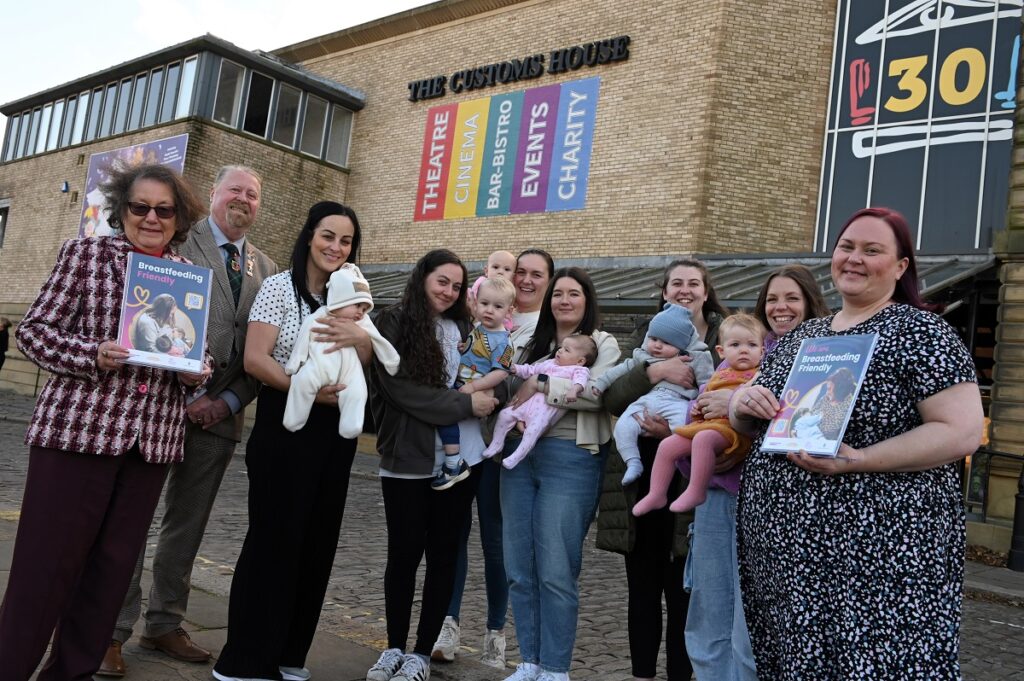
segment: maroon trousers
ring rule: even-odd
[[[144,462],[136,445],[123,456],[99,456],[31,446],[28,472],[8,585],[0,613],[0,681],[27,681],[35,670],[53,633],[52,652],[38,675],[38,681],[89,681],[101,663],[139,554],[142,549],[169,466]]]

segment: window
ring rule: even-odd
[[[10,199],[4,201],[0,201],[0,247],[2,247],[4,240],[9,211]]]
[[[325,127],[327,117],[328,105],[326,101],[308,94],[300,144],[300,151],[320,158],[323,143]]]
[[[61,125],[65,104],[64,100],[55,102],[46,145],[46,151],[56,149],[58,144],[60,133]]]
[[[157,120],[158,108],[160,100],[160,95],[164,72],[162,68],[158,68],[151,71],[150,81],[146,100],[145,109],[142,125],[145,126],[153,125]]]
[[[190,108],[193,94],[197,61],[197,57],[193,57],[184,61],[184,67],[182,73],[180,92],[175,110],[175,118],[180,118],[188,116],[190,112]]]
[[[332,116],[328,144],[326,160],[343,167],[347,167],[347,159],[351,135],[352,119],[352,112],[335,104],[332,108]]]
[[[41,153],[45,151],[52,111],[52,104],[46,104],[42,109],[39,127],[39,131],[35,146],[34,153]]]
[[[128,130],[134,130],[140,127],[142,119],[147,80],[148,80],[147,74],[143,73],[138,75],[136,79],[129,117]]]
[[[102,101],[103,87],[93,89],[85,131],[85,141],[92,141],[96,136],[102,108]]]
[[[301,95],[301,91],[296,88],[281,83],[274,120],[273,141],[283,144],[289,147],[294,147],[297,127],[298,112]]]
[[[75,117],[71,143],[76,144],[81,142],[83,138],[86,119],[89,106],[90,94],[89,90],[79,94],[78,105]]]
[[[121,81],[118,93],[116,110],[115,110],[112,130],[112,134],[119,134],[125,131],[127,124],[127,120],[131,95],[132,78],[127,78]]]
[[[162,105],[160,110],[159,121],[164,122],[171,120],[173,116],[176,96],[178,91],[180,74],[181,68],[180,64],[176,63],[167,67],[167,80]]]
[[[4,152],[3,160],[8,161],[14,158],[19,129],[21,118],[18,114],[10,118],[7,129],[6,140],[6,146]]]
[[[250,78],[250,84],[246,104],[243,130],[261,137],[266,137],[269,118],[270,106],[274,83],[273,79],[252,71]]]
[[[110,135],[117,95],[117,83],[112,83],[107,86],[104,103],[98,134],[99,137],[104,137]]]
[[[237,121],[244,71],[241,66],[227,60],[222,60],[215,99],[213,118],[218,122],[234,127]]]
[[[64,147],[68,146],[71,142],[71,137],[75,118],[77,111],[77,96],[70,96],[67,101],[66,114],[64,118],[60,139],[59,146]]]
[[[21,124],[18,137],[16,141],[13,156],[15,158],[21,158],[25,153],[26,140],[28,135],[31,124],[31,112],[27,111],[21,115]]]
[[[34,146],[39,125],[40,109],[36,109],[32,111],[30,118],[27,137],[24,141],[24,146],[21,151],[22,155],[28,155],[34,153]]]

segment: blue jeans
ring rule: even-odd
[[[504,555],[517,636],[523,662],[539,664],[546,672],[568,672],[571,664],[578,617],[578,578],[581,569],[583,541],[596,512],[604,464],[608,451],[607,445],[596,455],[576,446],[572,441],[546,437],[540,439],[530,454],[513,469],[501,471],[500,493],[503,521]],[[509,455],[519,445],[518,440],[509,439],[504,452]]]
[[[484,558],[484,573],[487,602],[487,629],[500,631],[505,627],[509,598],[509,590],[504,564],[502,542],[502,518],[499,498],[501,465],[494,460],[485,459],[473,467],[470,481],[475,491],[479,523],[480,537]],[[461,533],[456,565],[455,583],[447,614],[458,622],[468,569],[468,544],[472,522],[471,507],[466,513]]]
[[[710,488],[705,502],[696,507],[691,549],[687,558],[692,587],[686,624],[686,647],[698,679],[713,679],[725,681],[758,681],[741,599],[736,542],[736,497],[722,489]]]

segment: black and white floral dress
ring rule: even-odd
[[[743,474],[738,511],[738,538],[743,599],[759,677],[772,680],[889,679],[959,679],[958,647],[966,524],[955,463],[922,472],[823,476],[806,472],[782,456],[759,452],[763,431],[756,437]],[[857,449],[897,436],[922,424],[916,404],[954,384],[977,381],[972,358],[952,328],[939,316],[895,303],[857,326],[839,333],[831,330],[832,317],[809,320],[783,338],[775,351],[765,358],[758,382],[780,395],[802,338],[878,332],[880,336],[843,442]]]

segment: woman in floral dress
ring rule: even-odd
[[[955,462],[975,450],[980,440],[983,416],[973,360],[953,329],[921,301],[909,231],[901,215],[887,209],[865,209],[855,214],[841,230],[832,259],[832,278],[843,299],[842,310],[830,317],[809,320],[785,337],[762,365],[762,374],[753,387],[739,390],[732,401],[731,421],[755,437],[742,482],[738,511],[738,538],[743,600],[760,678],[768,679],[901,679],[959,679],[958,647],[965,536],[965,520]],[[868,333],[880,334],[837,459],[820,459],[799,451],[785,456],[758,451],[769,419],[780,409],[778,400],[802,339]]]

